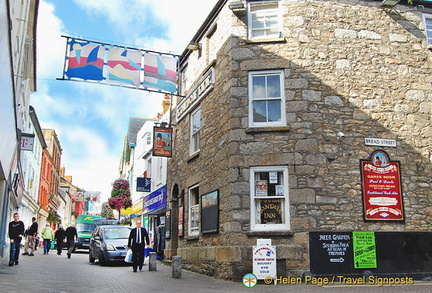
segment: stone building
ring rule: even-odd
[[[271,244],[276,247],[277,275],[294,277],[306,274],[363,274],[367,271],[353,266],[354,232],[373,231],[376,266],[364,266],[374,274],[431,274],[432,266],[428,256],[432,253],[430,227],[432,218],[431,193],[432,129],[432,53],[432,9],[425,1],[401,2],[394,6],[383,5],[381,1],[353,0],[304,0],[234,1],[220,0],[192,39],[180,62],[180,79],[181,93],[173,107],[172,122],[175,127],[173,137],[173,156],[169,163],[168,186],[171,225],[168,234],[166,256],[180,255],[185,268],[217,277],[237,280],[253,270],[253,248],[259,239],[271,239]],[[396,172],[387,183],[374,184],[364,163],[379,171],[390,165]],[[349,248],[346,252],[334,252],[342,261],[333,265],[329,250],[321,251],[328,237],[335,246],[345,239]]]

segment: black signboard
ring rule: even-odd
[[[201,233],[213,233],[218,232],[219,220],[218,222],[219,210],[219,191],[218,190],[202,195],[201,204]]]
[[[345,274],[353,272],[353,261],[352,238],[352,232],[332,232],[324,231],[322,232],[309,232],[310,254],[310,269],[312,274]]]

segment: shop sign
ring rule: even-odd
[[[364,217],[365,221],[404,221],[404,211],[402,195],[400,168],[399,162],[395,161],[391,161],[387,153],[382,150],[377,150],[372,153],[369,160],[360,160],[362,183]]]
[[[158,189],[146,197],[145,198],[143,202],[143,214],[147,214],[154,211],[161,209],[165,209],[166,208],[167,200],[167,188],[165,184],[164,186]]]
[[[262,280],[266,279],[270,277],[275,280],[276,276],[276,247],[269,245],[264,245],[260,246],[253,246],[253,273],[257,278],[258,280]]]
[[[153,156],[167,157],[171,157],[172,155],[172,134],[173,130],[172,127],[162,127],[154,126],[153,133]]]
[[[278,224],[282,223],[282,208],[283,200],[281,199],[260,199],[260,208],[259,212],[261,221],[260,224]]]
[[[181,101],[177,107],[176,116],[178,121],[184,117],[189,111],[191,109],[213,88],[214,84],[214,66],[207,71],[199,82],[197,86]]]
[[[366,231],[357,231],[353,233],[353,241],[354,267],[357,269],[373,268],[377,268],[376,249],[375,240],[375,236],[374,232]]]
[[[136,191],[139,192],[151,192],[151,178],[143,177],[137,177],[137,182]]]
[[[35,134],[22,133],[21,136],[21,150],[26,151],[33,151],[33,147],[35,138]]]

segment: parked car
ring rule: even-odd
[[[89,262],[93,264],[97,258],[101,265],[106,265],[110,263],[117,262],[124,262],[127,250],[128,240],[131,228],[127,226],[117,225],[105,225],[101,226],[97,226],[94,230],[90,239],[89,252]]]

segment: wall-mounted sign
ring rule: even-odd
[[[153,132],[153,156],[171,157],[172,155],[172,133],[173,129],[170,127],[159,127],[155,126]]]
[[[214,82],[214,66],[207,71],[201,79],[196,87],[180,102],[176,108],[176,117],[177,121],[183,118],[189,111],[213,88]]]
[[[395,161],[391,161],[387,153],[382,150],[377,150],[372,153],[369,160],[360,160],[360,166],[361,170],[363,199],[364,217],[365,221],[404,221],[404,211],[402,195],[400,168],[399,162]]]
[[[165,185],[160,188],[156,190],[146,197],[144,198],[143,203],[143,214],[146,215],[153,212],[159,211],[163,211],[166,209],[167,203],[167,186]]]
[[[184,236],[184,206],[179,206],[178,209],[178,236]]]
[[[202,195],[201,202],[201,231],[204,235],[204,233],[213,233],[218,232],[219,222],[219,191],[215,189],[215,191]]]
[[[375,236],[374,232],[366,231],[353,231],[353,244],[354,266],[356,269],[373,268],[377,268],[376,248],[375,241]]]
[[[151,178],[139,177],[137,178],[137,182],[136,191],[139,192],[151,192]]]
[[[313,274],[321,274],[324,272],[332,274],[342,274],[351,272],[353,267],[352,232],[339,232],[323,231],[315,232],[311,231],[309,234],[310,256],[310,269]]]
[[[32,151],[33,149],[34,142],[35,136],[35,134],[22,133],[21,136],[21,150],[28,151]]]
[[[397,144],[396,140],[389,139],[373,138],[365,138],[365,145],[378,146],[396,147],[397,145]]]

